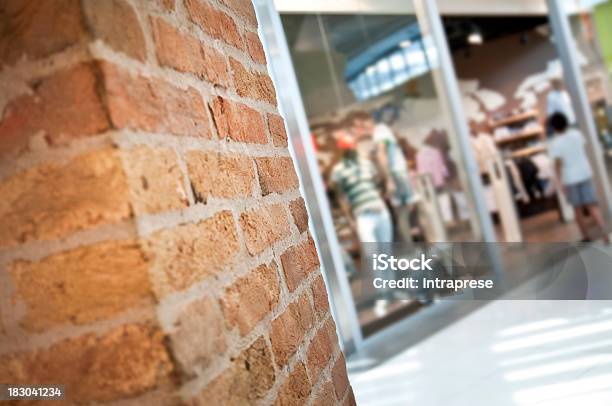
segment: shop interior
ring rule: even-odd
[[[547,151],[547,117],[551,110],[551,93],[566,94],[561,67],[547,18],[542,16],[444,16],[443,22],[472,136],[471,145],[479,173],[471,173],[465,170],[452,139],[437,96],[433,69],[437,52],[422,39],[418,23],[413,15],[340,14],[282,14],[281,18],[308,119],[319,166],[328,195],[333,219],[363,331],[366,336],[430,303],[431,297],[400,298],[377,310],[372,296],[365,293],[357,271],[363,255],[360,251],[360,231],[354,224],[359,221],[351,210],[351,199],[342,199],[346,167],[341,165],[352,150],[356,150],[358,173],[371,171],[376,174],[368,178],[372,199],[384,200],[393,224],[392,241],[414,242],[456,241],[477,241],[478,231],[474,223],[472,198],[465,183],[465,177],[477,177],[482,181],[487,204],[499,241],[514,242],[579,241],[581,236],[574,222],[572,209],[557,186],[552,163]],[[608,73],[602,63],[599,40],[588,28],[583,16],[576,16],[572,28],[577,39],[589,100],[595,113],[602,146],[611,152]],[[408,197],[398,199],[396,190],[389,194],[384,177],[386,170],[378,155],[380,138],[375,134],[379,127],[390,131],[394,140],[384,142],[387,161],[399,153],[406,170],[409,187]]]

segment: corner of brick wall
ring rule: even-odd
[[[124,404],[354,404],[314,245],[308,229],[306,210],[288,149],[284,124],[276,109],[276,93],[268,73],[252,3],[239,0],[43,0],[36,2],[8,0],[0,7],[3,35],[0,39],[0,270],[0,383],[64,383],[72,403],[117,402]]]

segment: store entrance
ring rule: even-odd
[[[546,120],[557,111],[565,115],[571,127],[577,127],[577,119],[563,77],[561,65],[547,16],[449,16],[442,19],[461,91],[466,115],[470,125],[472,147],[477,160],[486,194],[487,207],[494,221],[498,241],[549,242],[580,241],[582,237],[574,218],[574,212],[556,179],[554,164],[549,148],[554,132]],[[580,51],[581,66],[595,65],[594,54]],[[591,104],[601,103],[602,92],[591,92]]]

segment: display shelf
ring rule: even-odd
[[[499,145],[504,145],[515,142],[520,141],[524,141],[535,138],[544,136],[543,135],[544,132],[542,127],[533,128],[528,130],[523,131],[514,135],[495,141]]]
[[[531,110],[519,114],[503,118],[498,120],[494,120],[490,121],[490,127],[498,127],[518,123],[532,119],[536,119],[539,115],[538,110]]]
[[[519,158],[532,155],[538,153],[545,152],[546,150],[546,146],[544,145],[536,145],[534,146],[528,147],[518,150],[515,151],[510,155],[514,158]]]

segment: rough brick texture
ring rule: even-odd
[[[265,195],[273,193],[281,193],[295,189],[298,185],[298,179],[291,158],[285,157],[276,157],[274,158],[257,158],[256,161],[259,180],[262,192]]]
[[[23,323],[28,330],[39,330],[60,324],[83,324],[100,319],[109,318],[121,311],[146,302],[152,297],[144,257],[137,243],[129,241],[113,241],[80,248],[50,256],[38,262],[19,261],[11,265],[9,272],[15,282],[17,298],[22,298],[27,306],[27,313]]]
[[[22,151],[27,147],[31,137],[38,134],[42,135],[46,144],[58,144],[65,143],[75,138],[80,138],[99,133],[107,129],[109,125],[102,103],[96,91],[97,80],[93,64],[84,63],[73,67],[64,69],[43,77],[33,80],[28,83],[31,93],[20,96],[10,101],[4,109],[0,126],[0,137],[3,141],[0,145],[0,154],[4,155],[11,150]]]
[[[165,405],[331,405],[354,404],[314,244],[308,229],[308,216],[288,146],[288,133],[276,107],[277,95],[268,71],[253,4],[247,0],[4,0],[0,6],[0,219],[0,383],[66,384],[67,404]]]
[[[144,61],[146,53],[144,37],[136,16],[134,9],[124,0],[107,0],[103,1],[95,0],[84,0],[84,8],[93,36],[107,43],[116,50],[138,60]],[[122,29],[117,29],[117,27],[122,27]]]
[[[88,334],[72,339],[63,340],[49,347],[30,352],[20,352],[0,357],[0,381],[21,384],[39,384],[55,382],[61,382],[70,389],[66,391],[69,400],[80,402],[89,401],[107,401],[135,395],[154,387],[162,380],[167,379],[172,367],[169,356],[163,344],[163,333],[157,329],[146,325],[127,325],[111,331],[99,338],[94,334]]]
[[[11,177],[0,183],[0,217],[4,223],[0,230],[0,246],[10,246],[35,240],[47,240],[65,237],[74,232],[91,228],[106,223],[115,223],[128,218],[130,214],[128,190],[118,154],[115,149],[104,149],[79,156],[65,163],[51,163],[34,167]]]
[[[216,97],[211,104],[211,110],[213,114],[213,118],[218,134],[220,138],[228,138],[235,141],[242,142],[262,144],[267,143],[263,118],[260,113],[244,104],[240,103],[235,103],[221,97]]]
[[[150,262],[153,276],[153,284],[158,295],[162,296],[174,291],[186,289],[195,283],[221,272],[223,268],[234,260],[239,246],[235,223],[230,212],[224,211],[212,217],[196,223],[183,224],[176,227],[159,231],[155,233],[144,242],[146,255]]]
[[[282,265],[288,287],[291,291],[295,290],[302,281],[312,272],[316,270],[319,264],[315,245],[313,239],[309,239],[307,241],[295,246],[293,246],[286,250],[281,256]]]
[[[263,207],[261,209],[245,212],[240,217],[240,224],[245,236],[247,249],[253,255],[258,254],[276,242],[288,236],[290,232],[288,216],[284,207],[278,204]]]
[[[235,283],[226,290],[225,295],[222,301],[227,323],[231,326],[237,326],[242,336],[251,331],[255,325],[274,309],[278,303],[280,294],[279,281],[276,272],[276,266],[272,264],[270,265],[261,265],[248,275],[238,279]]]
[[[196,200],[206,203],[212,197],[229,199],[252,196],[255,189],[255,172],[253,160],[249,156],[223,154],[218,152],[190,151],[186,156],[190,179]]]

